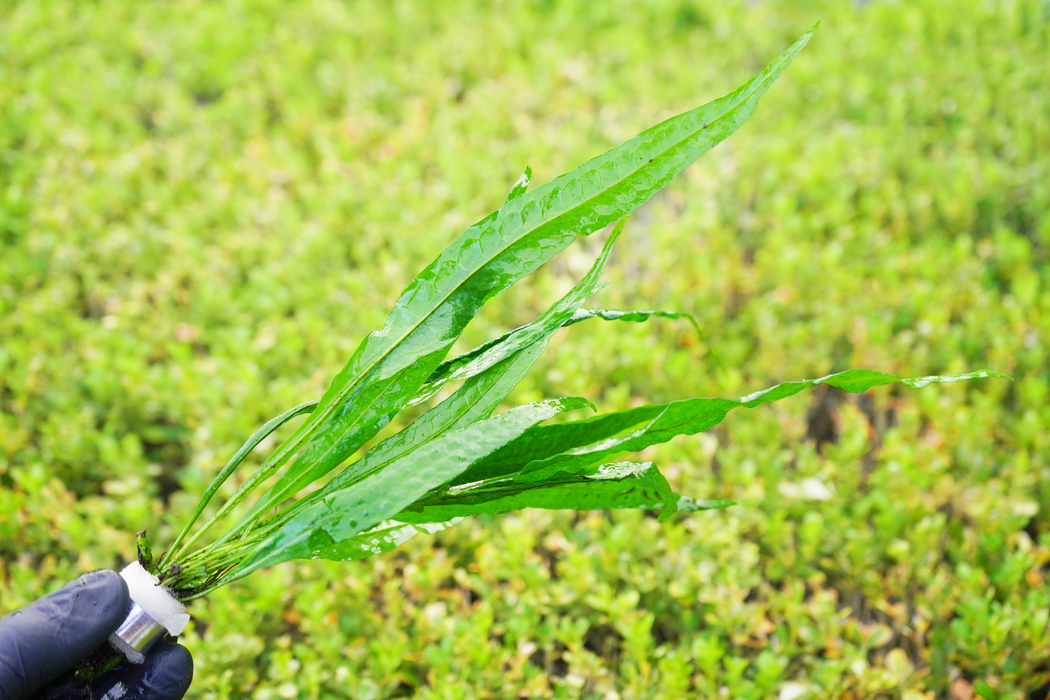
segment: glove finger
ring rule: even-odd
[[[192,657],[186,648],[169,641],[150,652],[143,663],[139,665],[127,665],[116,673],[116,678],[107,680],[106,675],[93,684],[95,688],[106,689],[104,693],[100,690],[96,691],[97,697],[127,700],[181,700],[186,692],[192,680],[193,672]]]
[[[72,667],[101,644],[125,617],[130,604],[127,586],[121,577],[112,571],[101,570],[86,574],[65,585],[62,589],[0,619],[0,697],[24,698]]]
[[[38,695],[33,700],[83,700],[87,698],[102,700],[181,700],[192,680],[193,668],[192,659],[187,649],[170,641],[151,651],[141,665],[134,665],[124,662],[118,668],[101,675],[89,682],[78,680],[70,673]]]

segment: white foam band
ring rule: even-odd
[[[189,616],[183,604],[176,599],[169,589],[161,586],[158,578],[144,569],[137,560],[123,568],[120,574],[127,584],[131,598],[154,620],[165,628],[171,636],[177,636],[185,630],[189,620]]]
[[[114,634],[111,634],[108,639],[109,643],[119,651],[123,653],[132,664],[142,664],[145,658],[144,654],[136,650],[122,639]]]

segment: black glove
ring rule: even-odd
[[[90,681],[77,680],[71,671],[76,664],[100,647],[123,620],[129,608],[129,593],[124,580],[112,571],[102,570],[86,574],[66,585],[62,589],[0,619],[0,700],[26,700],[31,697],[49,699],[118,697],[127,700],[180,700],[189,687],[193,669],[190,654],[184,647],[168,642],[151,651],[140,666],[127,663]]]

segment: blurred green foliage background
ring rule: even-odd
[[[646,451],[683,494],[740,501],[728,511],[684,515],[662,524],[640,512],[528,512],[475,519],[371,561],[276,566],[195,603],[186,643],[197,662],[192,698],[781,698],[1023,698],[1050,679],[1050,464],[1047,349],[1050,342],[1050,10],[1048,0],[872,2],[363,2],[258,0],[135,2],[35,0],[0,4],[0,613],[19,607],[88,569],[119,566],[134,556],[134,531],[147,528],[162,549],[229,454],[264,420],[321,392],[364,334],[380,325],[401,288],[459,231],[494,208],[527,162],[541,183],[662,119],[733,89],[820,18],[823,27],[739,133],[702,159],[631,220],[595,306],[688,310],[703,324],[702,343],[684,323],[584,324],[562,332],[512,400],[581,394],[607,410],[698,395],[738,396],[779,381],[863,366],[910,376],[990,367],[1015,377],[909,391],[884,388],[856,398],[822,390],[731,416],[717,430]],[[487,309],[466,333],[463,349],[532,318],[587,269],[599,241],[585,240]]]

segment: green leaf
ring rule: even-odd
[[[387,521],[372,529],[323,549],[314,552],[309,558],[342,561],[360,559],[393,550],[418,534],[434,534],[461,522],[460,517],[444,522],[433,522],[414,524],[392,521]]]
[[[415,405],[432,397],[448,382],[470,378],[484,372],[506,358],[542,339],[548,339],[560,328],[572,323],[582,304],[586,299],[604,287],[599,281],[615,243],[622,232],[626,219],[622,219],[614,228],[597,260],[583,280],[561,300],[536,319],[449,361],[445,361],[431,374],[423,388],[408,405]]]
[[[511,483],[501,490],[493,485],[445,493],[430,500],[424,500],[398,515],[398,519],[384,522],[372,529],[313,553],[309,558],[340,561],[361,559],[392,550],[419,534],[434,534],[461,522],[463,518],[453,514],[472,515],[486,513],[498,514],[529,507],[562,509],[567,508],[578,509],[636,508],[661,509],[661,521],[676,511],[689,512],[724,508],[736,504],[728,500],[696,500],[671,493],[665,479],[652,464],[619,463],[606,465],[597,474],[568,483],[555,484],[545,487],[523,487]],[[669,495],[672,509],[663,509]]]
[[[521,345],[523,339],[528,337],[545,321],[542,317],[531,323],[521,326],[441,364],[428,379],[426,384],[408,405],[416,405],[432,397],[447,383],[451,381],[466,379],[484,370]],[[641,323],[652,317],[660,317],[672,319],[687,318],[700,336],[699,327],[694,317],[688,313],[650,310],[634,310],[584,309],[580,308],[564,320],[562,328],[593,318],[605,320]]]
[[[643,463],[620,462],[601,465],[584,474],[567,475],[541,484],[523,484],[506,477],[467,484],[449,489],[422,500],[397,516],[400,521],[417,523],[446,521],[452,518],[484,513],[491,514],[504,513],[528,507],[554,509],[588,510],[614,508],[661,508],[661,519],[666,519],[677,510],[678,496],[674,494],[665,478],[651,462]]]
[[[527,429],[564,411],[590,406],[586,400],[577,398],[542,401],[522,406],[454,432],[445,433],[375,474],[326,496],[298,513],[258,546],[223,583],[240,578],[259,568],[298,558],[307,558],[353,537],[396,515],[431,490],[452,479],[483,457],[521,435]]]
[[[645,322],[654,317],[673,319],[680,319],[684,318],[688,320],[698,335],[702,336],[699,325],[694,316],[685,312],[676,312],[657,310],[620,310],[593,308],[588,309],[580,308],[566,325],[570,325],[593,318],[597,318],[608,321],[617,321],[639,323]]]
[[[589,271],[574,288],[537,319],[477,362],[468,382],[447,399],[395,435],[380,443],[334,478],[322,489],[303,501],[311,501],[323,498],[387,466],[445,432],[462,428],[488,416],[513,389],[545,348],[551,336],[571,318],[585,300],[602,286],[599,281],[626,220],[622,220],[612,232]],[[256,507],[259,511],[269,508],[281,495],[274,490],[267,494]],[[300,511],[305,505],[301,502],[292,508]]]
[[[910,387],[922,387],[932,383],[944,383],[976,378],[1007,377],[1002,374],[983,370],[966,374],[903,379],[887,373],[862,369],[852,369],[821,378],[783,383],[738,399],[694,398],[666,404],[645,406],[583,420],[535,428],[480,462],[454,481],[453,485],[510,475],[520,483],[544,483],[560,473],[584,473],[595,465],[608,461],[616,455],[640,450],[651,445],[665,442],[676,436],[693,434],[707,430],[720,422],[730,410],[741,406],[750,408],[794,395],[808,386],[826,384],[858,394],[874,386],[898,382]]]
[[[255,432],[234,455],[214,479],[200,500],[193,514],[157,566],[162,567],[175,559],[180,550],[184,550],[195,542],[196,537],[191,539],[183,546],[183,541],[214,495],[225,481],[229,478],[248,455],[267,437],[280,427],[297,416],[310,413],[315,409],[319,402],[315,399],[299,405],[270,420]],[[198,535],[202,534],[206,528],[202,528]]]
[[[661,509],[661,521],[676,511],[689,512],[724,508],[736,504],[728,500],[695,500],[688,497],[669,494],[669,488],[657,469],[650,464],[621,463],[608,465],[604,472],[571,483],[529,488],[524,492],[520,486],[511,484],[504,491],[476,489],[458,494],[448,493],[434,502],[416,506],[398,515],[398,519],[384,522],[370,530],[313,553],[309,558],[340,561],[361,559],[392,550],[419,534],[434,534],[461,522],[463,517],[448,515],[448,520],[438,520],[442,514],[461,512],[465,515],[485,513],[503,513],[528,507],[590,509],[623,508]],[[663,510],[668,493],[674,508]]]
[[[587,235],[619,219],[643,203],[701,155],[733,133],[754,112],[759,99],[810,39],[815,26],[764,70],[730,94],[650,128],[633,139],[530,192],[518,194],[514,188],[502,207],[463,233],[414,279],[395,305],[384,327],[368,336],[329,387],[305,431],[296,432],[223,508],[228,509],[300,449],[300,454],[273,492],[287,495],[329,472],[373,436],[416,394],[480,307],[564,249],[578,234]]]
[[[503,205],[525,194],[531,182],[532,174],[531,167],[526,166],[523,173],[514,184],[504,200]]]

